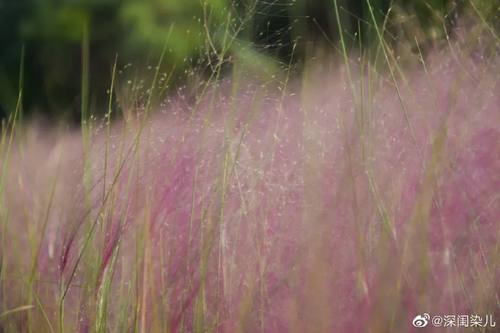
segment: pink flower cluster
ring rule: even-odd
[[[412,320],[419,313],[473,313],[498,315],[500,210],[500,102],[497,59],[487,62],[441,55],[426,62],[427,71],[418,66],[396,80],[353,64],[353,82],[348,82],[345,67],[307,76],[301,83],[277,84],[254,83],[229,89],[223,84],[189,106],[172,104],[142,123],[129,121],[113,128],[108,137],[103,129],[92,135],[86,151],[78,134],[49,135],[46,131],[28,130],[25,141],[16,144],[9,166],[10,174],[6,189],[7,208],[6,243],[18,250],[1,254],[7,270],[1,283],[9,289],[2,295],[8,308],[24,304],[33,251],[31,239],[41,239],[33,287],[50,321],[57,327],[60,296],[68,288],[64,305],[65,328],[72,331],[92,331],[103,298],[107,299],[107,330],[118,331],[204,332],[405,332],[413,329]],[[37,303],[33,315],[42,318]],[[44,220],[48,222],[44,234],[40,234]],[[19,319],[15,327],[26,329]]]

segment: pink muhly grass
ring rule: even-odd
[[[247,84],[231,93],[224,84],[200,99],[196,112],[174,103],[164,108],[166,112],[146,120],[139,138],[137,124],[125,121],[110,132],[106,167],[103,162],[106,149],[103,130],[98,128],[90,139],[89,170],[83,166],[81,138],[75,134],[46,135],[35,127],[28,128],[25,140],[17,142],[9,164],[10,175],[5,190],[7,215],[5,246],[14,250],[3,254],[2,311],[32,302],[31,319],[42,332],[58,326],[63,309],[65,331],[239,332],[410,332],[412,318],[419,313],[450,314],[474,313],[498,315],[500,184],[500,120],[497,58],[480,61],[465,57],[459,62],[442,53],[426,62],[427,72],[416,66],[400,84],[401,101],[396,94],[392,80],[357,62],[353,85],[359,94],[354,101],[347,83],[345,67],[318,74],[312,69],[300,84]],[[28,292],[25,279],[31,260],[33,239],[42,241],[33,289]],[[20,312],[0,322],[0,329],[27,331],[26,313]],[[52,183],[56,187],[45,233],[38,235],[49,192]],[[86,192],[85,175],[93,182]],[[68,297],[60,301],[66,287]]]

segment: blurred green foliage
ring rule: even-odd
[[[25,110],[37,109],[49,115],[56,116],[63,114],[77,119],[81,65],[80,52],[83,30],[86,25],[90,32],[91,65],[90,72],[92,95],[95,104],[99,105],[105,98],[110,76],[110,69],[116,53],[125,64],[132,62],[142,65],[155,63],[163,47],[167,42],[168,54],[165,67],[176,65],[181,72],[188,64],[187,57],[197,57],[204,39],[205,26],[214,26],[225,18],[227,9],[226,0],[206,0],[202,3],[197,1],[153,0],[0,0],[0,43],[2,50],[0,58],[0,104],[3,110],[12,110],[17,96],[18,66],[22,45],[26,45],[27,53],[26,61]],[[210,13],[210,24],[202,19],[204,10]]]
[[[332,0],[100,0],[0,0],[0,111],[5,116],[12,110],[17,97],[19,60],[22,45],[26,46],[26,73],[24,89],[26,111],[36,110],[49,116],[79,119],[81,62],[80,55],[83,28],[88,26],[90,33],[90,56],[91,104],[97,113],[105,100],[115,54],[119,54],[120,65],[133,63],[136,76],[148,76],[143,69],[156,62],[162,49],[166,46],[165,68],[175,68],[175,83],[182,82],[182,74],[194,65],[210,58],[222,45],[227,35],[236,36],[241,43],[234,43],[233,48],[252,44],[253,50],[248,55],[266,54],[283,60],[290,56],[294,44],[298,43],[297,52],[299,56],[307,41],[321,40],[335,43],[338,37]],[[378,24],[382,24],[390,6],[392,11],[387,28],[403,39],[402,31],[410,29],[422,39],[432,40],[442,38],[446,24],[452,24],[455,17],[469,1],[433,0],[371,0]],[[357,45],[360,31],[363,44],[370,45],[376,39],[366,0],[339,0],[342,24],[351,45]],[[494,22],[498,14],[498,6],[495,0],[473,1],[486,19]]]

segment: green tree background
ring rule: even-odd
[[[90,74],[91,102],[97,113],[105,99],[114,59],[118,53],[121,67],[132,62],[136,68],[144,68],[156,62],[165,44],[167,51],[166,68],[175,68],[174,86],[183,82],[187,70],[210,56],[210,49],[219,47],[227,28],[241,40],[250,44],[258,53],[288,61],[294,44],[298,45],[296,59],[300,59],[308,42],[337,43],[338,34],[332,0],[84,0],[0,0],[0,117],[7,117],[13,109],[17,98],[20,55],[24,44],[25,48],[24,112],[38,112],[50,118],[79,119],[81,62],[81,45],[84,27],[88,27],[90,42]],[[469,1],[435,0],[370,0],[380,24],[391,6],[393,10],[387,26],[402,39],[405,31],[409,26],[422,35],[422,39],[430,42],[444,37],[444,30],[466,6]],[[351,45],[358,45],[356,32],[361,31],[361,42],[366,46],[374,41],[374,32],[365,0],[339,0],[342,23]],[[473,1],[484,18],[496,25],[499,7],[495,0]],[[143,71],[137,69],[134,75],[146,76]]]

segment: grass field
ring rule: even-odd
[[[484,318],[500,320],[500,132],[499,41],[494,29],[479,16],[473,25],[467,23],[423,55],[417,38],[412,53],[389,45],[383,26],[376,30],[379,40],[369,52],[349,52],[342,37],[335,57],[324,51],[313,51],[301,71],[288,64],[257,63],[251,68],[235,56],[231,73],[223,72],[226,47],[211,65],[215,72],[195,90],[171,92],[158,104],[161,74],[157,71],[141,100],[128,88],[118,87],[116,64],[110,77],[109,108],[103,120],[88,113],[87,86],[88,47],[82,43],[82,124],[79,130],[36,122],[21,122],[22,88],[17,111],[3,125],[0,146],[0,332],[409,332],[422,330],[411,325],[416,316],[479,315],[485,325],[442,327],[430,322],[425,332],[494,332],[493,322],[486,323]]]

